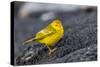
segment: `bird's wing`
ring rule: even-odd
[[[44,38],[55,33],[55,30],[51,29],[46,29],[48,28],[44,29],[37,33],[35,39],[38,39],[36,40]]]

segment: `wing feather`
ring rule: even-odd
[[[38,39],[36,40],[44,38],[55,33],[55,30],[51,28],[46,28],[37,33],[35,39]]]

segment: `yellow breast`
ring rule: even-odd
[[[58,31],[54,34],[47,37],[38,41],[39,42],[45,44],[49,46],[54,46],[63,36],[63,29],[62,31]]]

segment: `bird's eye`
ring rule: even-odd
[[[54,26],[59,26],[57,24]]]

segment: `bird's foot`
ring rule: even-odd
[[[49,55],[51,55],[56,49],[57,51],[57,48],[53,48],[55,49],[49,50]]]

